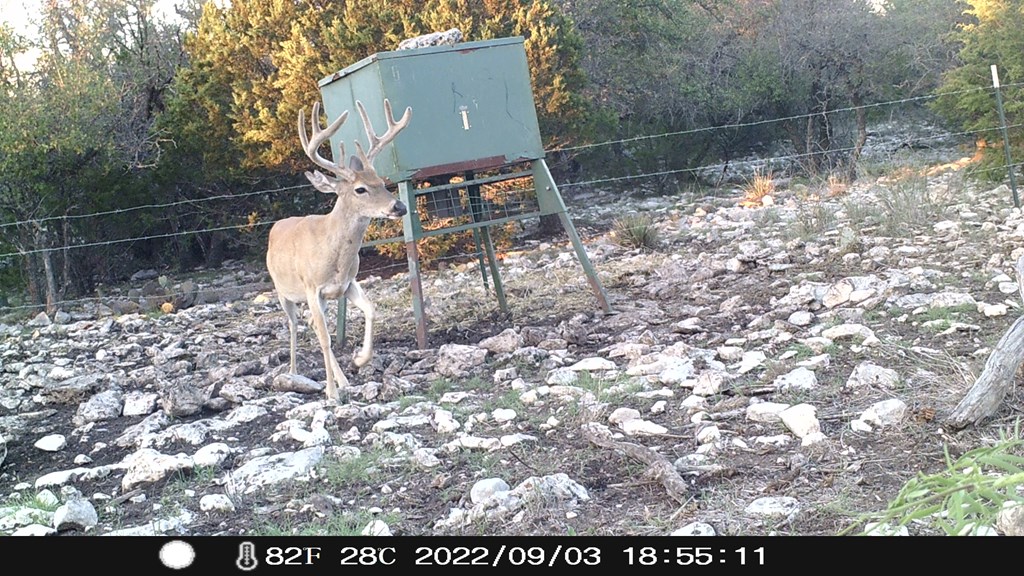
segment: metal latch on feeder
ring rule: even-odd
[[[468,116],[468,106],[460,106],[459,109],[462,120],[464,130],[469,130],[471,127],[470,122]]]

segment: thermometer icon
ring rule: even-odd
[[[255,547],[253,543],[248,541],[240,543],[239,550],[239,556],[236,561],[236,566],[243,571],[250,571],[254,569],[258,566],[258,562],[255,557]]]

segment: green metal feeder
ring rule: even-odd
[[[396,111],[411,105],[414,119],[376,159],[374,166],[381,177],[397,186],[400,198],[410,208],[403,220],[403,236],[367,242],[364,246],[405,241],[418,346],[427,347],[427,332],[417,242],[424,237],[470,230],[483,250],[478,252],[485,286],[489,268],[500,310],[508,311],[489,227],[543,215],[558,215],[601,307],[610,312],[609,303],[544,159],[523,38],[513,37],[443,46],[377,53],[319,81],[325,111],[329,121],[354,108],[356,99],[361,101],[374,125],[384,125],[383,101],[387,97]],[[358,140],[368,145],[359,123],[347,122],[331,137],[334,156],[338,157],[340,143]],[[344,342],[345,300],[339,298],[338,339]],[[418,207],[425,204],[427,220],[438,219],[439,228],[425,229]],[[507,185],[518,178],[532,183],[528,190],[510,190]]]

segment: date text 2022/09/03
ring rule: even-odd
[[[771,547],[761,540],[739,541],[724,539],[604,537],[558,537],[376,538],[258,538],[248,539],[203,537],[167,541],[159,552],[160,562],[165,568],[189,568],[232,569],[244,572],[266,572],[283,569],[306,571],[335,570],[346,567],[503,567],[559,568],[608,566],[615,567],[639,567],[664,566],[711,568],[765,567],[770,563]],[[140,558],[137,567],[143,567],[149,559]]]
[[[604,566],[649,570],[659,567],[715,573],[739,570],[759,570],[802,563],[814,558],[833,562],[844,557],[852,560],[876,557],[891,552],[914,558],[915,566],[949,569],[981,554],[1007,553],[1019,540],[1008,538],[789,537],[785,536],[747,537],[646,537],[624,536],[511,537],[191,537],[129,538],[124,537],[33,539],[0,539],[0,557],[31,553],[32,547],[46,546],[39,554],[55,567],[65,560],[75,563],[79,553],[102,554],[106,548],[134,571],[150,568],[166,573],[168,569],[178,572],[211,570],[267,573],[275,571],[334,574],[345,568],[471,567],[480,568],[522,567],[555,569]]]

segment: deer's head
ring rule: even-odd
[[[377,173],[372,162],[382,149],[395,138],[400,131],[406,127],[411,117],[411,108],[407,108],[399,121],[395,122],[390,102],[385,98],[384,105],[388,128],[381,137],[376,134],[361,102],[356,101],[356,106],[363,122],[371,149],[364,152],[361,142],[356,141],[355,146],[357,153],[349,158],[346,165],[328,160],[319,154],[319,147],[336,132],[348,118],[347,110],[325,129],[321,129],[319,118],[320,102],[314,104],[312,112],[312,138],[307,138],[304,114],[300,111],[298,119],[298,129],[303,148],[310,159],[318,166],[334,174],[333,178],[317,170],[305,173],[310,182],[321,192],[337,195],[339,202],[348,213],[370,218],[376,217],[394,219],[400,218],[407,213],[407,207],[388,190],[384,181]],[[339,158],[345,159],[345,148],[343,142],[339,146]]]

